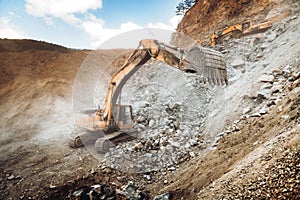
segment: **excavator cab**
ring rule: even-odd
[[[103,137],[107,133],[115,132],[118,134],[111,134],[116,136],[121,133],[128,133],[127,138],[132,138],[134,132],[135,134],[133,119],[133,110],[131,105],[121,105],[120,103],[114,105],[112,111],[113,109],[113,114],[110,120],[104,120],[101,115],[101,111],[99,108],[97,109],[86,110],[82,111],[76,115],[76,119],[75,123],[78,132],[86,133],[71,139],[68,143],[70,147],[79,147],[85,144],[91,144],[95,142],[99,137]],[[99,140],[97,144],[99,146],[100,144],[102,150],[102,143],[108,141],[102,140],[104,141]]]
[[[114,120],[116,124],[121,130],[125,130],[133,128],[133,121],[132,106],[130,105],[125,105],[117,104],[114,106],[113,117],[114,115]]]
[[[246,32],[244,31],[248,30],[252,28],[252,21],[250,20],[247,21],[242,24],[242,32]]]

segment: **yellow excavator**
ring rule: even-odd
[[[153,59],[160,61],[187,73],[198,73],[203,75],[210,84],[217,85],[228,85],[226,67],[223,56],[220,52],[199,46],[195,46],[187,50],[163,43],[157,40],[149,39],[145,39],[140,41],[138,48],[134,50],[119,70],[112,76],[107,92],[105,102],[103,108],[99,108],[93,112],[88,111],[82,113],[87,114],[78,123],[80,127],[85,127],[85,134],[79,135],[71,139],[69,143],[70,147],[80,147],[85,144],[93,142],[98,152],[106,152],[109,148],[118,143],[124,141],[124,138],[130,138],[134,137],[133,120],[132,108],[131,105],[121,105],[121,101],[119,96],[123,86],[130,77],[139,69],[152,58]],[[193,59],[187,55],[194,55]]]
[[[243,35],[252,34],[267,30],[268,29],[272,26],[272,23],[269,21],[264,22],[257,24],[253,24],[251,20],[248,20],[244,22],[244,23],[232,25],[216,32],[211,35],[210,40],[211,46],[215,46],[216,44],[216,40],[232,32],[238,31],[239,35]]]

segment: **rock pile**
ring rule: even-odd
[[[226,135],[240,130],[241,123],[250,118],[256,117],[260,117],[268,113],[272,106],[278,105],[283,98],[288,95],[289,92],[300,86],[300,59],[296,57],[285,63],[289,63],[276,68],[270,66],[271,61],[264,56],[269,55],[273,50],[277,48],[278,41],[274,42],[273,41],[279,38],[281,34],[285,32],[288,28],[287,22],[291,22],[294,18],[289,18],[275,25],[265,33],[238,39],[224,40],[223,45],[216,46],[221,52],[226,46],[226,51],[224,51],[225,56],[228,63],[229,82],[232,84],[238,80],[247,78],[245,74],[248,72],[250,73],[258,69],[265,72],[254,80],[257,82],[253,84],[250,94],[245,95],[244,98],[246,103],[244,103],[240,118],[236,120],[222,132],[216,135],[213,146],[212,147],[216,148],[220,138]],[[281,45],[286,45],[280,39]],[[280,107],[279,112],[283,109]]]
[[[243,118],[254,117],[258,117],[267,113],[270,107],[279,103],[284,97],[288,95],[289,92],[296,88],[300,86],[300,62],[296,63],[295,62],[295,66],[287,65],[280,69],[274,69],[268,74],[263,75],[259,80],[260,81],[258,90],[254,92],[252,97],[251,97],[256,105],[256,109],[247,107],[243,110],[252,110],[248,112],[244,112]]]
[[[71,196],[73,197],[73,199],[79,200],[90,199],[94,200],[99,199],[107,199],[112,200],[116,199],[116,195],[114,190],[111,186],[104,184],[98,184],[90,187],[86,186],[84,186],[77,190],[73,192]]]
[[[247,198],[252,199],[300,199],[300,174],[299,170],[300,164],[300,154],[299,149],[288,149],[284,156],[279,159],[271,166],[261,173],[256,177],[244,182],[240,185],[231,185],[230,183],[226,184],[226,188],[228,189],[228,193],[223,196],[222,199],[243,199]]]
[[[276,49],[278,44],[272,42],[288,29],[287,23],[293,19],[285,19],[285,20],[275,25],[265,33],[256,34],[244,37],[237,39],[232,38],[224,37],[223,42],[217,45],[216,48],[224,53],[226,59],[228,70],[229,79],[230,83],[236,82],[240,78],[248,71],[251,71],[258,66],[263,66],[263,68],[267,67],[270,64],[269,61],[265,61],[265,55],[269,55],[272,50]],[[283,41],[281,45],[285,45],[286,41]],[[271,77],[265,77],[268,78],[273,78]]]
[[[82,200],[115,200],[120,199],[141,200],[150,200],[150,197],[147,191],[141,190],[139,188],[136,184],[131,181],[126,185],[125,185],[120,188],[119,189],[107,184],[102,183],[90,186],[83,186],[80,188],[72,192],[70,196],[71,199]],[[152,198],[155,200],[171,200],[172,197],[170,193],[163,193]]]
[[[220,133],[216,135],[214,144],[212,145],[215,149],[220,138],[226,135],[240,130],[241,123],[250,118],[260,117],[268,113],[272,106],[278,105],[282,100],[291,91],[300,86],[300,60],[297,60],[298,63],[294,63],[294,66],[290,65],[287,65],[281,69],[273,69],[271,72],[260,77],[257,90],[253,94],[250,98],[252,102],[246,106],[243,110],[242,114],[238,120],[234,121],[232,125],[228,127],[225,131]],[[278,108],[278,113],[284,109],[281,107]],[[283,115],[282,118],[289,118],[289,116]]]
[[[212,104],[214,100],[214,90],[221,90],[221,88],[213,88],[201,81],[202,79],[196,75],[184,73],[165,65],[156,63],[152,66],[150,65],[143,66],[143,70],[137,72],[125,85],[122,92],[122,100],[128,100],[128,104],[133,105],[135,129],[140,133],[135,140],[118,145],[112,148],[104,156],[103,165],[123,171],[146,172],[159,170],[183,161],[194,155],[192,148],[206,149],[208,145],[207,138],[203,135],[203,131],[207,117],[212,110]],[[169,76],[175,78],[166,79],[164,74],[169,74]]]

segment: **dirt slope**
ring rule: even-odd
[[[0,50],[2,52],[22,52],[30,50],[44,50],[62,52],[68,52],[72,51],[72,50],[59,45],[47,43],[42,41],[29,40],[27,39],[21,40],[17,40],[1,39]]]
[[[0,102],[1,106],[0,109],[1,133],[0,142],[1,184],[1,199],[6,199],[6,197],[18,198],[23,195],[13,190],[12,182],[18,182],[18,186],[24,190],[33,191],[37,188],[44,187],[48,188],[50,184],[43,184],[45,180],[49,180],[47,173],[50,175],[60,167],[68,174],[68,165],[76,161],[76,159],[67,164],[63,163],[61,167],[58,160],[73,151],[67,145],[67,141],[73,129],[73,119],[72,100],[73,86],[77,72],[91,51],[87,50],[74,50],[42,42],[27,40],[12,40],[0,39],[0,81]],[[113,60],[123,52],[122,50],[105,50],[93,52],[93,56],[100,58],[104,56]],[[9,182],[3,181],[13,174],[18,177]],[[49,171],[43,170],[46,165]],[[34,184],[35,186],[29,187],[29,184]],[[77,162],[75,166],[81,166]],[[40,177],[40,173],[45,174]]]
[[[2,135],[6,137],[1,137],[1,152],[5,152],[9,152],[7,148],[9,141],[13,141],[20,144],[25,141],[29,140],[36,136],[46,123],[50,126],[57,123],[52,119],[58,117],[63,118],[64,115],[70,112],[71,106],[67,104],[71,97],[72,86],[76,72],[74,71],[80,67],[80,63],[84,60],[88,52],[72,51],[62,47],[57,47],[57,50],[53,49],[54,46],[41,43],[38,43],[39,48],[44,50],[30,49],[26,50],[26,46],[31,45],[29,41],[10,41],[8,46],[8,40],[1,40],[1,46],[6,49],[11,49],[8,51],[3,51],[0,53],[1,61],[1,112]],[[14,145],[8,148],[17,148],[19,145]],[[56,112],[61,108],[62,112]],[[0,153],[3,157],[5,153]],[[67,123],[62,121],[61,124]],[[65,110],[62,109],[65,106]]]
[[[72,128],[72,95],[74,82],[76,74],[82,64],[91,51],[84,50],[81,51],[68,49],[55,45],[35,41],[19,40],[0,40],[1,48],[7,51],[0,51],[1,67],[1,89],[0,93],[1,99],[1,121],[2,127],[1,131],[4,137],[1,137],[1,150],[7,151],[6,146],[10,141],[15,141],[21,144],[22,142],[36,138],[41,138],[45,140],[50,140],[56,137],[62,129],[67,130]],[[121,51],[108,51],[99,51],[94,54],[97,56],[109,55],[112,57],[120,54]],[[64,134],[67,138],[70,130]],[[16,148],[19,146],[14,144],[12,148]],[[57,118],[62,119],[57,122]],[[0,155],[4,156],[5,152]]]

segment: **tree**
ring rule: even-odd
[[[175,10],[176,15],[184,15],[186,11],[190,9],[196,2],[196,0],[182,0],[176,7],[176,12]]]

